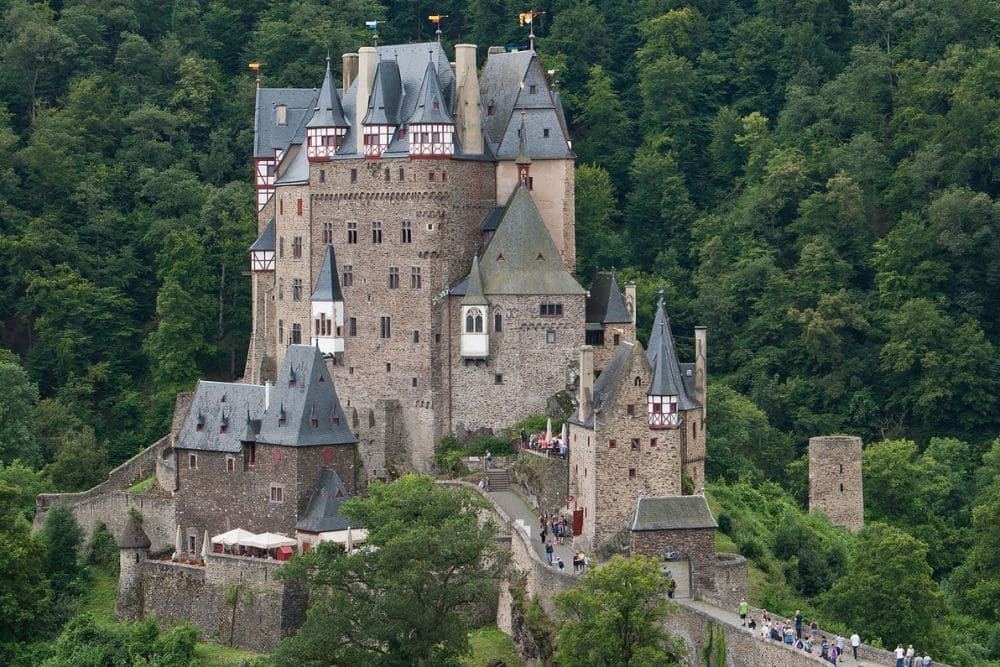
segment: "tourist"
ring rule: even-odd
[[[555,565],[559,571],[563,570],[565,566],[564,563],[561,558],[557,556],[556,558]]]
[[[478,488],[482,491],[484,491],[486,487],[486,478],[481,478],[478,484]]]
[[[912,644],[909,644],[906,650],[905,655],[905,665],[908,667],[913,667],[915,650]]]
[[[812,654],[814,650],[814,644],[811,638],[805,642],[805,650],[810,654]]]
[[[550,540],[545,543],[545,549],[546,559],[549,566],[552,566],[553,562],[553,557],[554,549]]]
[[[490,470],[493,462],[493,455],[491,451],[487,450],[484,460],[486,471]]]
[[[739,604],[739,614],[741,622],[741,626],[746,627],[746,620],[748,612],[749,607],[747,602],[745,598],[741,598],[741,602]]]
[[[897,644],[895,651],[896,667],[904,667],[905,652],[901,645],[902,644]]]
[[[803,617],[801,610],[797,609],[794,618],[796,638],[802,639]]]
[[[861,643],[860,636],[855,632],[851,635],[850,639],[854,660],[857,661],[858,659],[858,650]]]
[[[757,625],[756,621],[752,616],[747,623],[747,627],[751,632],[751,633],[756,629]]]
[[[925,652],[922,662],[923,662],[923,667],[931,667],[932,665],[932,660],[928,653]]]
[[[842,656],[844,654],[846,641],[844,637],[838,634],[836,637],[835,641],[838,651],[838,656]]]
[[[785,644],[791,646],[794,642],[795,638],[795,634],[793,629],[791,625],[787,625],[785,629],[785,633],[784,640]]]
[[[574,574],[579,574],[580,567],[580,563],[579,554],[574,553],[572,561],[573,566]]]
[[[674,598],[677,586],[676,580],[670,574],[668,581],[667,593],[670,600]]]
[[[814,619],[810,624],[810,635],[814,642],[818,634],[818,624]]]
[[[540,530],[540,539],[543,544],[545,544],[547,536],[546,526],[543,524]]]
[[[577,558],[579,566],[579,571],[583,573],[585,566],[586,555],[581,551],[577,553]]]

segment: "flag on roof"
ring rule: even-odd
[[[375,30],[380,22],[381,21],[373,20],[371,21],[366,21],[365,24],[368,29]]]
[[[526,23],[531,25],[534,16],[534,12],[523,12],[519,14],[519,20],[520,26],[524,26]]]
[[[435,24],[440,24],[441,20],[448,17],[447,15],[429,15],[428,17],[429,21]]]
[[[251,63],[247,66],[252,70],[255,71],[259,71],[260,69],[260,64],[258,63]]]

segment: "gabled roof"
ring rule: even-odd
[[[465,296],[461,301],[461,305],[466,306],[478,305],[484,306],[489,304],[483,292],[480,267],[479,263],[478,256],[474,256],[471,270],[465,292]]]
[[[619,286],[613,273],[607,272],[600,272],[595,275],[586,306],[586,323],[593,323],[610,324],[617,323],[631,323],[632,319]]]
[[[206,451],[215,451],[235,453],[242,450],[241,441],[246,433],[250,419],[259,417],[264,411],[265,388],[261,385],[204,381],[198,381],[192,401],[175,443],[175,448]]]
[[[327,245],[326,250],[315,289],[311,296],[311,301],[344,301],[341,289],[333,247],[332,245]]]
[[[118,543],[121,549],[148,549],[152,546],[150,539],[143,529],[140,523],[130,514],[127,519],[125,525]]]
[[[351,125],[346,117],[340,101],[337,89],[333,82],[329,55],[327,56],[326,70],[323,83],[319,93],[314,111],[306,126],[308,128],[345,127]]]
[[[276,151],[285,151],[293,143],[301,142],[304,135],[305,121],[312,116],[319,91],[313,89],[271,88],[259,88],[256,95],[255,116],[254,158],[274,158]],[[286,123],[279,126],[276,110],[279,105],[286,106]]]
[[[351,496],[334,469],[330,468],[322,468],[314,485],[305,511],[300,518],[296,526],[297,530],[315,533],[330,531],[345,530],[352,525],[350,521],[339,513],[342,506]],[[353,527],[362,527],[355,523]]]
[[[632,531],[718,528],[704,495],[689,495],[687,496],[639,497],[631,526]]]
[[[570,417],[570,421],[593,429],[595,415],[614,403],[614,398],[625,383],[632,381],[633,376],[639,371],[635,364],[645,366],[644,370],[649,373],[648,362],[645,358],[645,353],[640,343],[636,342],[623,341],[617,348],[594,383],[592,398],[593,410],[589,419],[585,423],[579,420],[579,409]]]
[[[647,394],[655,396],[678,396],[678,410],[688,410],[701,407],[699,403],[690,396],[683,380],[668,317],[665,312],[663,297],[661,292],[654,324],[658,329],[650,338],[650,347],[647,351],[647,356],[652,355],[650,362],[653,369],[653,375]]]
[[[422,123],[449,124],[453,125],[455,121],[448,108],[448,101],[442,92],[434,62],[430,60],[427,65],[421,86],[416,98],[416,103],[413,111],[407,119],[407,123],[411,124]]]
[[[292,446],[309,446],[356,443],[357,439],[351,431],[335,390],[332,380],[318,348],[306,345],[289,345],[286,350],[276,382],[272,390],[268,408],[263,415],[257,441],[262,443]]]
[[[400,121],[399,114],[402,91],[399,68],[396,61],[390,60],[381,60],[377,66],[372,91],[369,101],[367,112],[362,123],[366,125],[382,124],[389,125],[398,125]]]
[[[254,243],[249,248],[250,251],[256,251],[275,250],[275,240],[276,236],[275,227],[275,220],[272,216],[272,218]]]
[[[495,233],[483,253],[480,266],[484,294],[562,295],[581,294],[585,292],[566,269],[528,189],[520,185],[512,194]]]

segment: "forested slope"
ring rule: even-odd
[[[709,326],[712,418],[709,473],[714,479],[776,480],[801,503],[806,482],[802,451],[809,435],[848,431],[880,444],[866,453],[869,519],[885,520],[925,543],[936,582],[945,582],[950,608],[975,615],[978,643],[1000,655],[1000,579],[991,534],[999,523],[997,448],[1000,299],[1000,8],[990,0],[551,0],[535,3],[539,53],[559,82],[577,152],[577,240],[581,281],[611,268],[639,284],[641,331],[649,327],[656,291],[663,288],[680,344],[695,323]],[[0,471],[22,487],[22,506],[39,488],[80,489],[163,433],[175,391],[190,388],[198,377],[239,377],[250,330],[246,249],[255,234],[250,158],[254,81],[246,63],[261,62],[264,85],[318,86],[327,52],[335,56],[370,42],[364,20],[387,19],[378,31],[384,43],[434,38],[427,14],[444,14],[444,42],[513,45],[528,42],[516,16],[529,8],[513,1],[235,0],[0,0],[0,349],[0,406],[0,462],[28,464]]]

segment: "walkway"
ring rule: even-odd
[[[512,491],[488,491],[485,495],[493,501],[510,516],[512,520],[520,520],[524,522],[527,528],[536,552],[545,560],[545,552],[544,547],[539,538],[539,525],[538,516],[525,502],[519,495]],[[554,556],[562,559],[565,564],[565,571],[572,573],[572,564],[574,552],[572,544],[572,537],[566,537],[563,545],[559,545],[550,536],[554,549]]]

